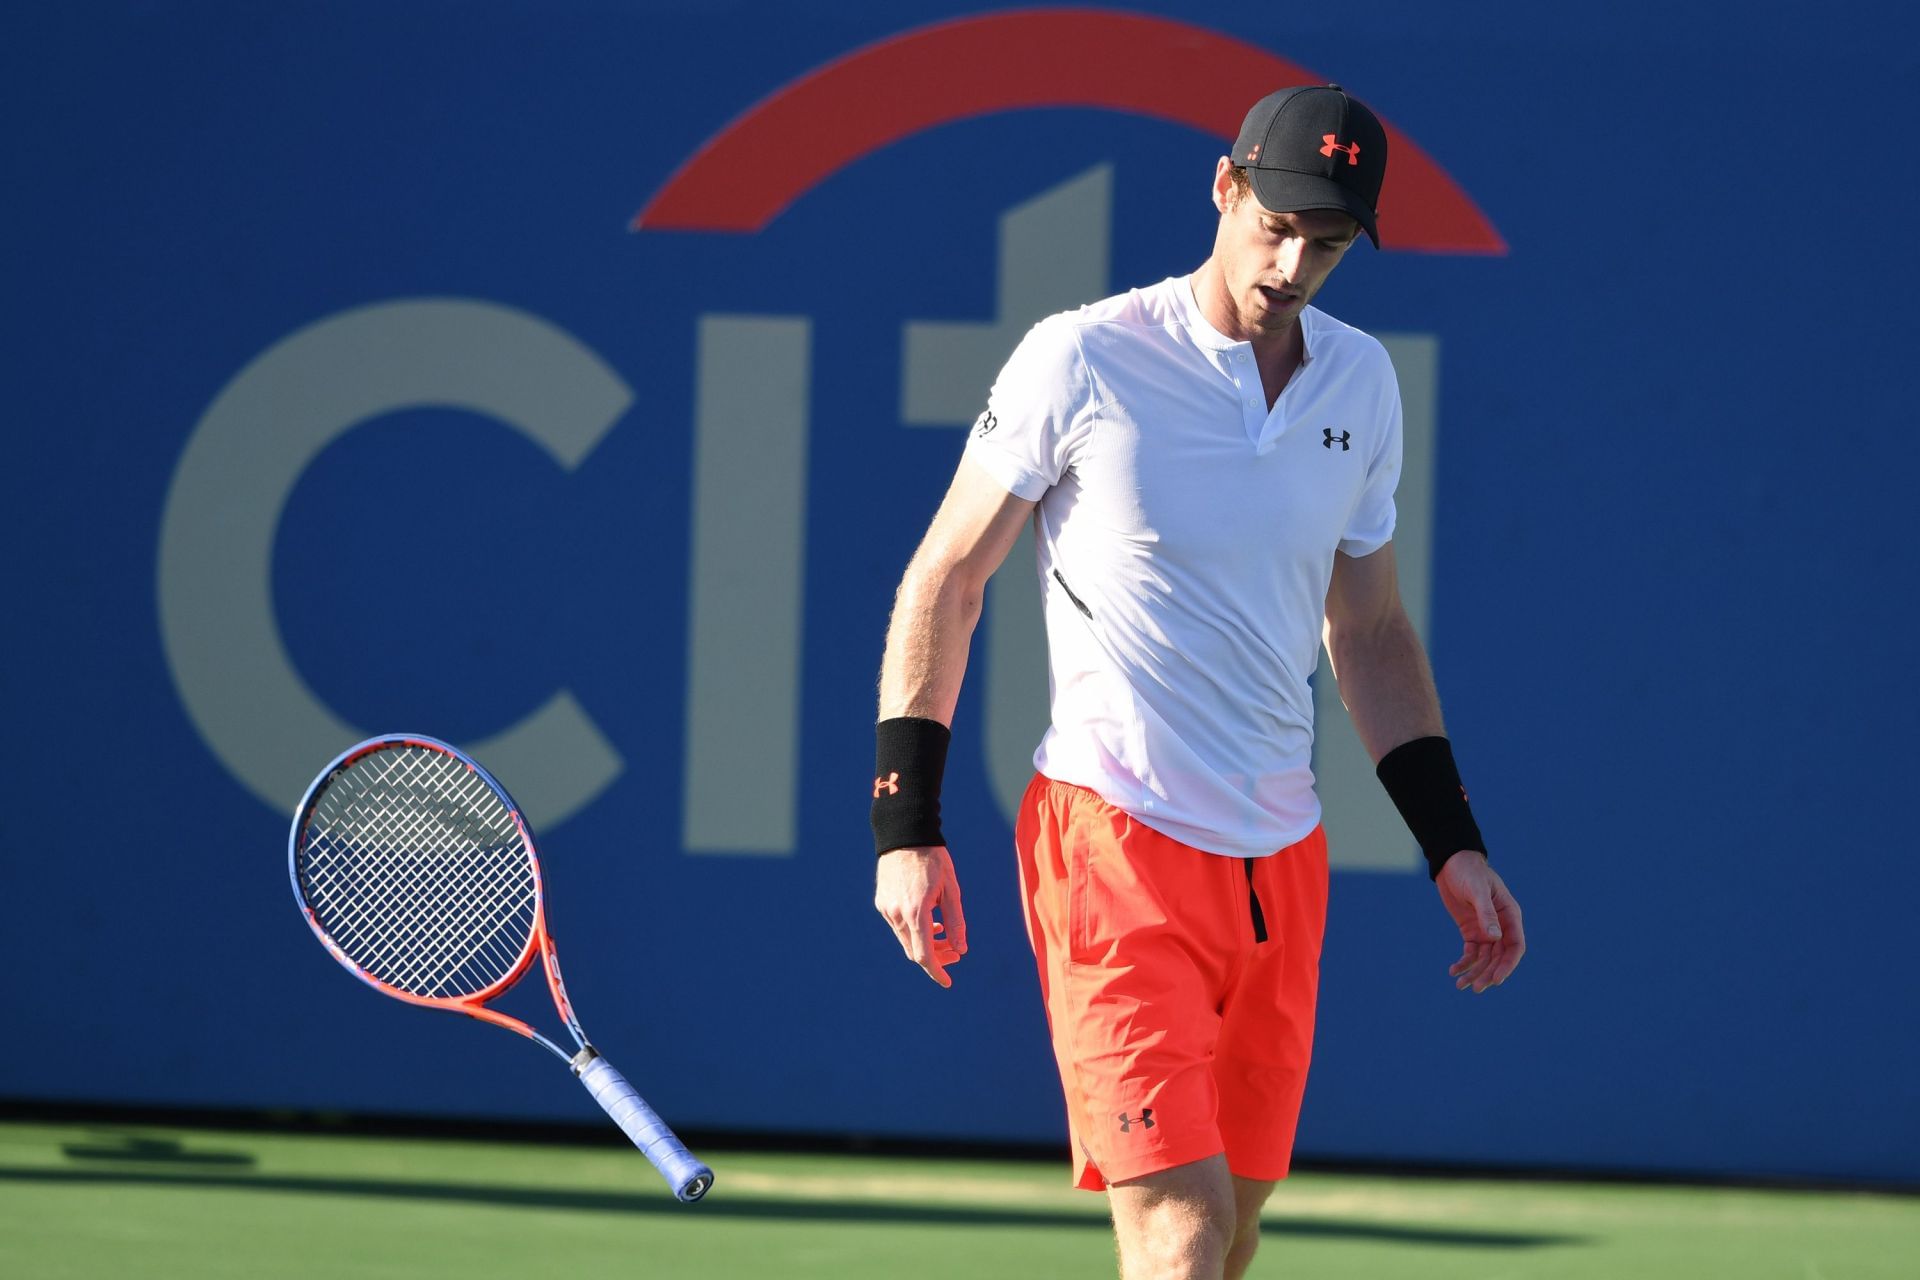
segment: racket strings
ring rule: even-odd
[[[313,806],[297,856],[298,877],[317,922],[348,959],[374,977],[410,993],[426,996],[463,996],[490,987],[513,972],[524,951],[537,914],[538,883],[523,831],[497,793],[462,762],[431,748],[399,745],[373,751],[333,776]]]
[[[454,761],[453,772],[427,782],[452,784],[451,796],[420,787],[419,761],[404,761],[400,769],[383,760],[381,774],[352,779],[343,804],[321,818],[333,824],[314,844],[316,855],[330,847],[345,852],[348,874],[339,880],[343,950],[364,952],[363,967],[395,985],[426,995],[461,994],[489,985],[512,969],[531,923],[531,909],[511,910],[531,886],[524,855],[501,858],[519,844],[517,828],[483,783]],[[517,935],[503,942],[502,934],[518,922]]]
[[[335,817],[332,834],[350,853],[357,892],[349,899],[357,934],[378,945],[381,925],[402,914],[410,921],[412,946],[385,949],[393,967],[387,980],[423,994],[445,994],[468,985],[459,969],[448,970],[448,957],[465,957],[475,969],[473,985],[482,986],[508,969],[517,957],[525,929],[508,949],[499,945],[498,934],[513,922],[513,914],[497,911],[503,891],[510,896],[516,889],[511,861],[495,856],[517,842],[517,830],[487,788],[456,762],[446,761],[455,771],[436,778],[419,778],[421,760],[411,760],[361,779]],[[432,786],[453,783],[447,795],[434,792]]]

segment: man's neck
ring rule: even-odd
[[[1301,325],[1297,317],[1281,329],[1265,329],[1247,324],[1213,259],[1209,259],[1190,276],[1194,300],[1202,316],[1216,331],[1230,339],[1249,343],[1263,363],[1271,356],[1292,352],[1296,359],[1302,347]]]
[[[1254,359],[1261,375],[1267,405],[1270,410],[1304,360],[1304,334],[1297,318],[1281,333],[1267,338],[1264,345],[1261,340],[1253,340]]]
[[[1230,339],[1250,343],[1261,376],[1267,404],[1271,407],[1303,361],[1305,349],[1301,321],[1296,318],[1280,329],[1260,329],[1244,322],[1213,259],[1209,258],[1191,277],[1194,299],[1202,317],[1219,333]]]

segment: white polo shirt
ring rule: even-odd
[[[1199,849],[1241,857],[1266,856],[1306,836],[1321,817],[1311,769],[1314,671],[1335,549],[1360,557],[1383,547],[1393,533],[1402,432],[1399,387],[1379,341],[1308,306],[1301,317],[1307,357],[1269,412],[1251,346],[1220,335],[1200,314],[1188,277],[1180,277],[1048,318],[1029,331],[1004,368],[965,452],[1017,496],[1035,500],[1038,558],[1049,646],[1052,723],[1035,755],[1035,768],[1050,778],[1087,787],[1152,828]]]

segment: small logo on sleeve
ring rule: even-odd
[[[1132,1116],[1123,1112],[1118,1117],[1119,1127],[1122,1133],[1130,1133],[1135,1125],[1143,1129],[1149,1129],[1155,1126],[1155,1122],[1153,1118],[1153,1108],[1145,1107],[1138,1116]]]
[[[900,788],[898,780],[900,776],[897,771],[893,771],[885,778],[876,777],[874,782],[873,797],[877,799],[882,795],[883,789],[887,795],[899,794]]]
[[[1351,432],[1345,431],[1336,436],[1330,428],[1323,428],[1323,447],[1330,450],[1337,442],[1343,452],[1350,451]]]
[[[982,413],[976,420],[973,426],[973,434],[980,437],[990,434],[998,425],[996,417],[990,409]]]

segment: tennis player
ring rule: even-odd
[[[1286,88],[1257,102],[1212,180],[1218,225],[1210,257],[1194,272],[1042,320],[1011,355],[974,427],[954,480],[897,592],[881,677],[873,822],[879,856],[875,902],[909,957],[943,987],[967,946],[960,887],[940,825],[939,795],[951,724],[985,585],[1028,521],[1034,521],[1049,647],[1052,716],[1015,827],[1026,916],[1069,1113],[1078,1187],[1109,1191],[1123,1277],[1240,1277],[1257,1248],[1259,1209],[1289,1165],[1310,1054],[1328,879],[1326,847],[1312,775],[1313,701],[1308,682],[1324,635],[1344,702],[1387,790],[1412,829],[1465,946],[1449,973],[1477,993],[1506,981],[1525,951],[1520,909],[1489,862],[1455,765],[1425,654],[1399,600],[1392,541],[1403,424],[1395,373],[1381,344],[1309,304],[1362,231],[1373,243],[1388,142],[1374,114],[1337,86]]]

